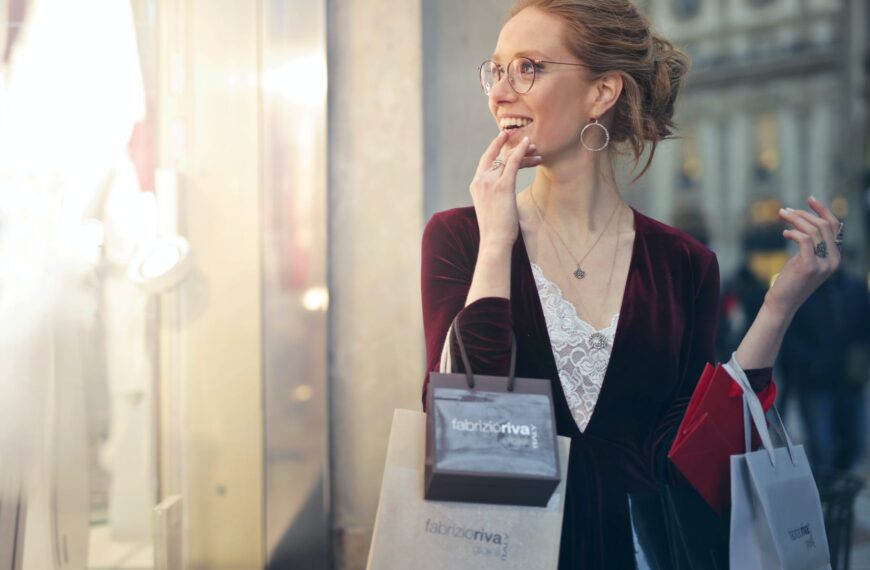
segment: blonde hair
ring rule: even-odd
[[[690,61],[689,56],[666,39],[653,33],[649,22],[629,0],[517,0],[508,15],[512,17],[524,9],[532,7],[557,17],[565,23],[568,31],[565,41],[571,51],[593,74],[600,75],[616,71],[623,79],[623,89],[613,108],[613,119],[610,129],[611,143],[628,145],[637,165],[645,149],[650,146],[649,158],[635,181],[648,170],[659,142],[671,136],[676,128],[673,119],[675,102],[681,85],[689,69]]]

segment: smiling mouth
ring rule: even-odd
[[[512,118],[504,118],[500,120],[499,126],[502,131],[510,133],[515,132],[531,124],[533,121],[532,119],[511,117]]]

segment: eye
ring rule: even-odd
[[[520,62],[520,73],[526,75],[534,74],[536,68],[539,69],[533,61],[529,60],[524,60]]]

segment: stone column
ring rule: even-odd
[[[332,502],[335,537],[335,569],[364,568],[376,509],[393,409],[399,407],[419,410],[424,363],[420,291],[420,242],[423,226],[423,148],[422,81],[425,63],[422,56],[420,0],[342,0],[328,3],[329,103],[329,186],[330,390]]]

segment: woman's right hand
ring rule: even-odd
[[[470,191],[480,231],[480,248],[491,247],[511,248],[516,240],[519,228],[516,200],[516,176],[519,169],[539,165],[542,159],[537,153],[534,146],[526,136],[503,159],[504,165],[493,164],[499,156],[508,138],[507,132],[502,131],[491,143],[481,157],[475,176],[470,186]]]

